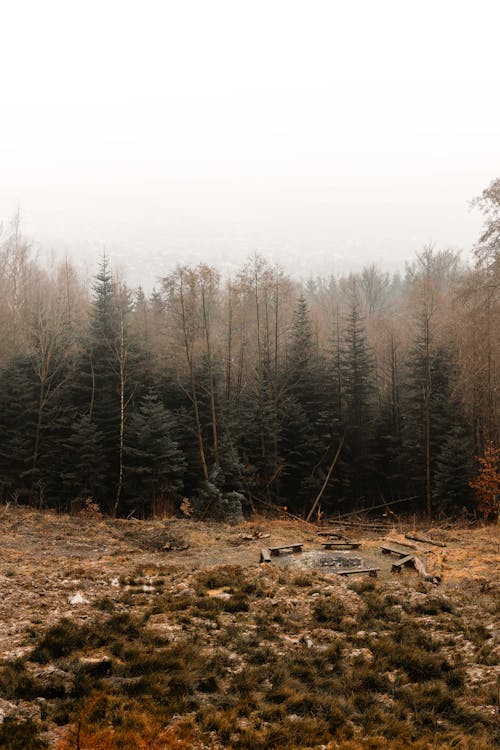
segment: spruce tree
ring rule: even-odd
[[[348,494],[355,503],[363,505],[365,496],[373,489],[374,449],[374,428],[375,406],[373,378],[373,357],[368,344],[363,318],[360,313],[358,300],[353,297],[350,307],[343,339],[341,364],[342,370],[342,385],[343,407],[342,420],[345,431],[345,445],[343,451],[343,459],[346,470],[345,479],[348,485]]]
[[[438,460],[449,433],[459,421],[456,401],[453,397],[453,368],[451,351],[441,344],[435,344],[425,318],[423,318],[407,361],[407,376],[403,388],[403,409],[402,420],[404,469],[407,480],[407,493],[418,496],[416,507],[430,515],[434,506],[433,498],[435,497],[434,480]]]
[[[131,298],[125,286],[116,284],[109,269],[108,259],[104,256],[94,282],[94,296],[91,309],[89,330],[82,343],[82,353],[74,377],[74,403],[79,415],[87,415],[96,426],[103,439],[104,461],[108,471],[99,494],[105,498],[106,510],[114,514],[119,513],[124,476],[124,436],[127,410],[131,405],[132,398],[140,396],[140,388],[135,375],[138,359],[137,347],[132,339],[129,327],[129,320],[131,309]]]
[[[472,495],[469,483],[473,473],[472,444],[469,433],[464,426],[456,424],[449,429],[436,460],[433,482],[433,494],[435,509],[446,514],[455,513],[464,508],[470,508]]]
[[[0,483],[3,499],[20,498],[27,502],[30,498],[32,487],[32,461],[38,402],[37,397],[37,386],[30,359],[26,357],[18,357],[10,362],[0,373],[0,388],[3,396],[0,402]]]
[[[304,510],[320,488],[326,467],[323,460],[328,454],[331,437],[326,367],[313,336],[309,310],[305,298],[301,296],[294,311],[286,362],[282,377],[284,384],[280,408],[279,452],[283,459],[282,488],[287,502],[298,510]]]
[[[68,469],[63,473],[63,485],[71,505],[73,501],[86,499],[88,496],[101,505],[107,499],[103,494],[103,489],[106,485],[107,471],[104,443],[104,435],[87,414],[76,419],[73,430],[66,443],[66,457]]]
[[[126,468],[124,494],[129,508],[132,504],[144,516],[154,514],[179,498],[183,485],[183,478],[186,467],[186,460],[176,438],[176,420],[154,395],[149,395],[142,400],[131,414],[127,425],[125,451]]]

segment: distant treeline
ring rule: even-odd
[[[105,256],[89,289],[67,262],[48,269],[35,260],[16,220],[0,245],[0,498],[69,511],[90,498],[109,514],[145,516],[177,510],[185,497],[184,507],[204,515],[216,512],[221,494],[239,491],[248,509],[278,505],[298,514],[308,511],[324,484],[340,444],[342,449],[319,502],[320,513],[342,512],[404,497],[414,498],[393,508],[398,512],[457,513],[475,506],[469,484],[488,441],[498,444],[500,225],[500,180],[496,180],[477,201],[485,214],[485,229],[475,248],[474,263],[465,266],[455,252],[424,247],[402,275],[390,275],[372,266],[349,276],[311,279],[300,284],[256,254],[232,279],[222,279],[214,267],[180,265],[148,296],[113,276]]]

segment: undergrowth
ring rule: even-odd
[[[399,588],[370,580],[323,589],[319,579],[312,585],[309,577],[270,572],[256,575],[236,566],[221,566],[192,576],[187,595],[154,584],[154,606],[128,605],[128,591],[111,604],[103,599],[89,620],[62,619],[42,634],[25,659],[0,663],[0,695],[4,700],[31,701],[44,698],[44,715],[40,724],[10,720],[0,725],[1,748],[44,748],[43,727],[58,725],[65,728],[56,750],[153,750],[220,747],[237,750],[327,748],[338,750],[366,748],[493,748],[499,739],[493,713],[478,710],[479,696],[468,686],[463,659],[447,645],[457,632],[473,637],[478,660],[491,632],[463,622],[459,608],[443,597],[434,596],[410,606]],[[429,616],[449,635],[440,641],[428,626]],[[498,709],[498,696],[491,686],[480,695]],[[160,616],[166,627],[152,626],[152,617]],[[483,659],[494,661],[492,648]]]

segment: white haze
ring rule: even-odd
[[[298,275],[346,271],[373,262],[394,270],[426,243],[469,250],[478,235],[481,218],[467,203],[500,174],[500,66],[498,62],[499,3],[490,1],[377,2],[168,0],[158,2],[17,0],[1,3],[0,216],[6,222],[20,204],[24,230],[43,249],[67,253],[92,269],[104,247],[114,262],[129,267],[131,282],[151,285],[156,276],[179,262],[208,261],[230,271],[256,249]]]

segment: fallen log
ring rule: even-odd
[[[395,544],[407,548],[414,550],[418,549],[417,545],[413,544],[409,542],[401,542],[396,539],[386,538],[384,541],[389,545]]]
[[[435,577],[428,572],[423,561],[419,557],[414,557],[413,562],[415,568],[421,577],[424,582],[429,582],[437,585],[440,582]]]
[[[434,578],[439,583],[442,579],[444,559],[445,559],[444,555],[439,555],[434,562],[433,568],[432,570],[432,574]]]
[[[341,528],[357,528],[365,530],[378,532],[382,532],[386,533],[391,531],[392,525],[381,523],[364,522],[360,521],[339,521],[331,520],[328,522]]]
[[[405,538],[423,543],[441,547],[446,547],[445,543],[429,539],[418,535],[406,533]]]

